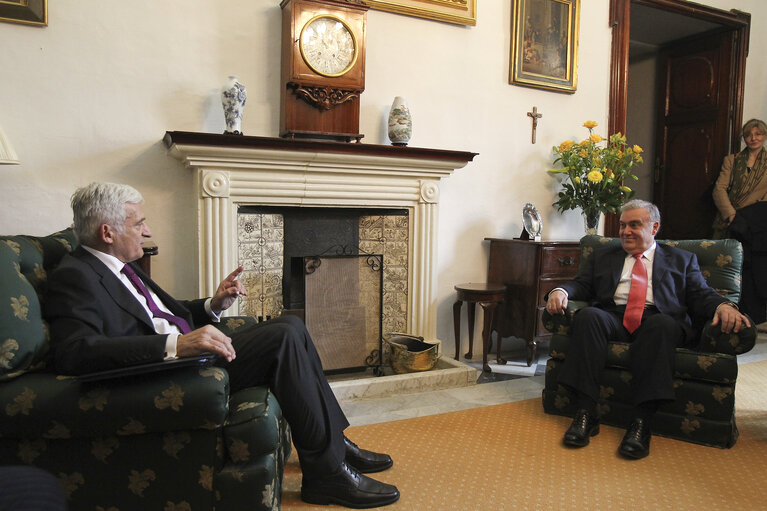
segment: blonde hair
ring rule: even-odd
[[[750,134],[753,128],[757,128],[762,134],[767,135],[767,124],[763,121],[755,118],[747,121],[744,125],[742,131],[742,135],[744,139]]]

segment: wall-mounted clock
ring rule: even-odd
[[[360,95],[364,91],[365,71],[365,27],[367,6],[362,0],[283,0],[281,4],[282,12],[282,39],[280,136],[294,138],[314,138],[343,141],[360,140],[359,127]]]

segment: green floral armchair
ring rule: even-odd
[[[41,315],[40,297],[44,294],[47,275],[77,243],[70,229],[46,237],[0,236],[0,465],[37,465],[58,477],[66,492],[71,509],[110,510],[272,510],[280,508],[283,467],[291,449],[290,432],[276,400],[266,387],[247,388],[230,396],[227,371],[217,367],[176,369],[148,376],[83,384],[75,378],[53,374],[46,366],[49,330]],[[220,329],[230,332],[256,321],[252,318],[226,318]]]
[[[738,434],[734,415],[735,403],[735,386],[738,369],[736,356],[752,349],[756,338],[755,326],[735,334],[724,334],[708,320],[703,326],[700,342],[695,350],[678,348],[675,359],[675,380],[676,401],[662,405],[652,424],[652,433],[701,444],[729,448],[735,444]],[[740,279],[742,263],[742,247],[738,241],[728,240],[705,240],[657,241],[685,249],[696,254],[702,272],[708,283],[724,296],[737,303],[740,295]],[[566,362],[570,323],[575,312],[587,304],[573,301],[568,304],[567,315],[551,316],[544,311],[544,326],[553,333],[550,343],[550,358],[547,363],[544,389],[542,395],[544,409],[547,413],[571,416],[577,411],[574,396],[564,387],[558,384],[560,371]],[[632,406],[630,383],[632,377],[628,362],[630,343],[611,343],[608,347],[608,357],[602,381],[598,411],[603,423],[623,427],[630,423]],[[581,269],[594,249],[620,243],[619,239],[590,235],[581,239]]]

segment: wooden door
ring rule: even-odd
[[[655,169],[654,200],[661,210],[661,237],[669,239],[710,238],[715,209],[711,197],[711,186],[717,177],[724,157],[729,151],[729,111],[732,72],[731,68],[732,32],[728,31],[699,38],[661,50],[659,57],[659,107]]]

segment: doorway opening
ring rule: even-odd
[[[711,190],[725,155],[740,148],[744,79],[750,21],[750,15],[739,11],[724,11],[681,0],[611,0],[611,18],[613,34],[609,133],[621,132],[644,149],[644,163],[638,170],[637,197],[657,203],[663,219],[660,237],[672,239],[710,238],[714,211]],[[618,235],[617,217],[607,219],[605,235]]]

